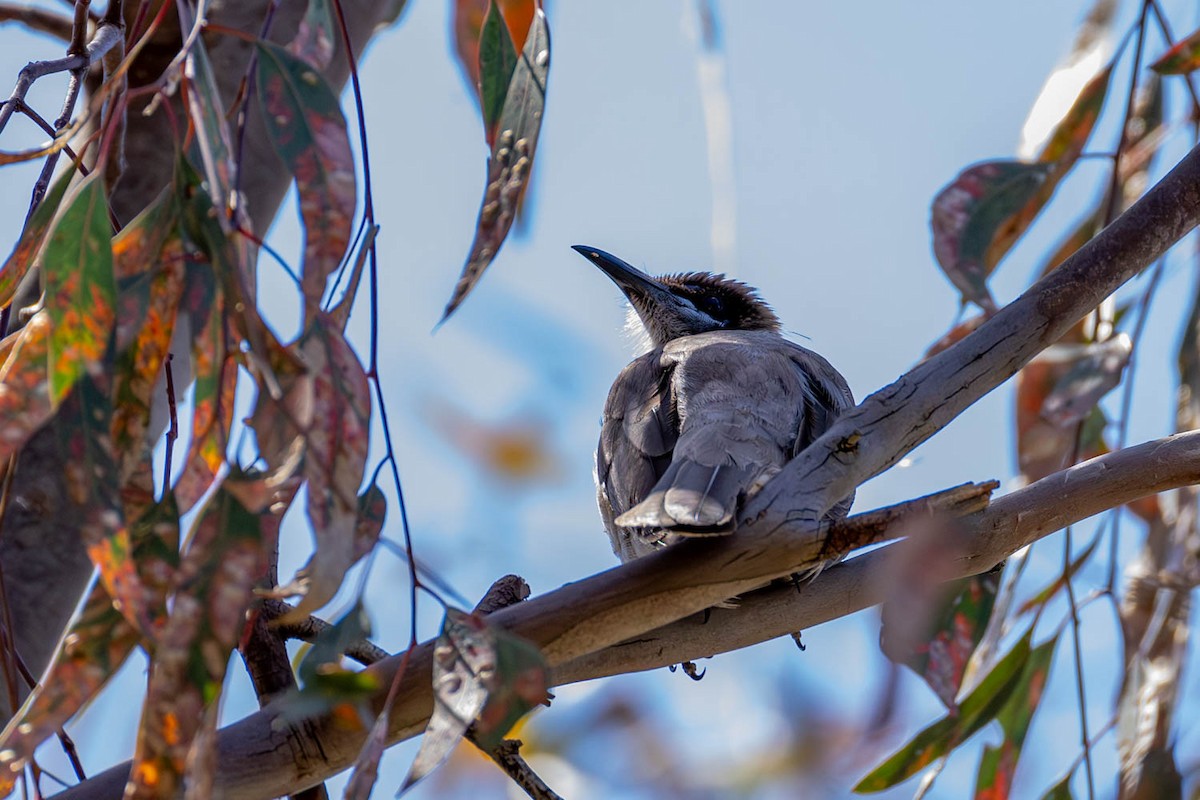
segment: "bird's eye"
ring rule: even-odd
[[[718,297],[710,295],[702,298],[699,305],[703,311],[715,318],[720,317],[724,311],[724,306],[722,300]]]

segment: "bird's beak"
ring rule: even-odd
[[[571,247],[598,267],[614,281],[636,308],[659,306],[674,306],[679,302],[672,292],[660,282],[617,257],[597,248],[583,245],[576,245]]]

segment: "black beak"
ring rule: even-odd
[[[634,303],[635,307],[659,305],[674,305],[677,301],[671,291],[660,282],[621,259],[598,248],[582,245],[575,245],[571,248],[581,254],[610,277],[631,301],[639,301]]]

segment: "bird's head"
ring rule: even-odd
[[[596,248],[576,244],[574,249],[607,274],[626,296],[654,346],[660,347],[679,337],[719,330],[762,330],[779,332],[780,320],[753,287],[719,274],[700,272],[651,277],[619,258]]]

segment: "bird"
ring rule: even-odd
[[[725,535],[735,532],[740,507],[792,458],[823,434],[855,401],[845,378],[824,357],[784,338],[778,316],[752,286],[717,273],[691,272],[653,277],[595,246],[577,245],[572,248],[605,273],[624,294],[630,305],[627,326],[640,338],[643,352],[624,368],[613,383],[604,408],[595,465],[598,504],[614,553],[625,563],[691,537]],[[830,520],[844,518],[849,509],[853,494],[826,513]]]

